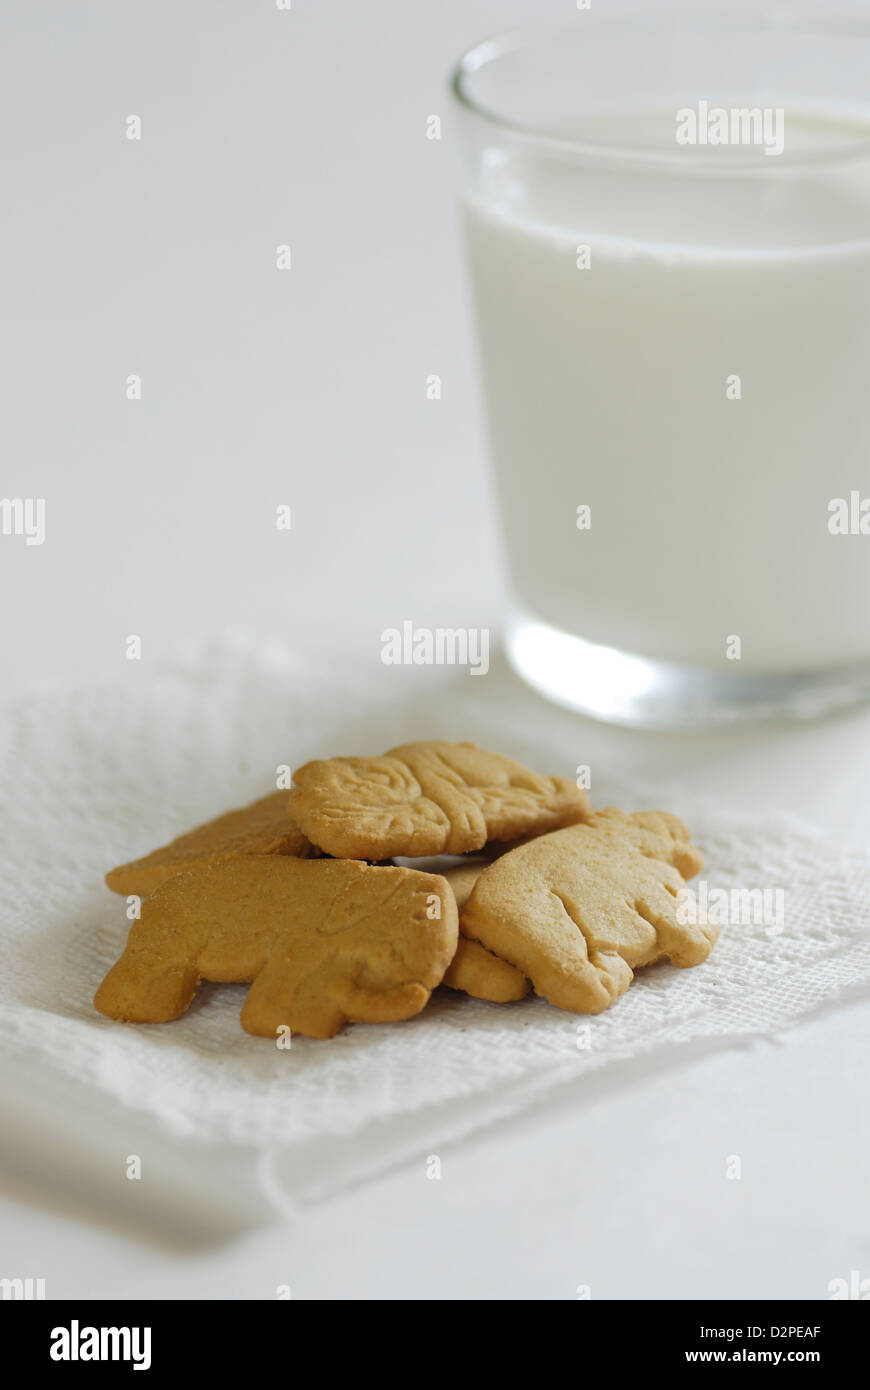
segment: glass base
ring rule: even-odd
[[[592,644],[515,609],[507,627],[507,654],[512,667],[527,683],[551,700],[589,716],[613,723],[663,730],[707,730],[769,722],[815,719],[870,699],[870,662],[820,670],[763,674],[721,673],[648,659]]]

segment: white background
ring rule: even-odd
[[[0,140],[2,144],[2,495],[47,498],[46,545],[0,544],[0,663],[4,692],[121,672],[127,633],[143,637],[143,674],[173,650],[231,627],[286,641],[315,628],[358,646],[408,617],[436,626],[497,622],[503,596],[475,382],[471,333],[453,197],[457,155],[450,139],[426,141],[426,117],[450,114],[443,77],[459,52],[481,36],[529,18],[576,13],[568,0],[296,0],[288,13],[263,0],[25,2],[0,11]],[[442,1182],[428,1182],[421,1162],[300,1215],[289,1228],[267,1224],[242,1236],[193,1224],[138,1195],[113,1204],[59,1148],[48,1117],[20,1102],[6,1128],[0,1273],[47,1277],[50,1296],[269,1297],[286,1282],[298,1297],[569,1298],[585,1283],[596,1297],[826,1297],[830,1279],[870,1269],[865,1172],[870,1129],[864,1100],[870,1005],[860,999],[826,1011],[785,1037],[622,1070],[443,1154]],[[579,724],[593,758],[646,782],[663,773],[731,802],[802,811],[833,832],[865,844],[870,826],[868,716],[860,713],[817,728],[713,738],[663,738]],[[277,504],[292,505],[293,532],[275,531]],[[144,122],[141,142],[125,139],[124,120],[135,112]],[[142,374],[143,401],[125,400],[127,374]],[[292,245],[293,271],[275,270],[277,244]],[[727,1155],[742,1155],[744,1179],[725,1180]],[[442,376],[443,401],[426,400],[425,377]]]

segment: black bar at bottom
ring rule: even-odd
[[[291,1298],[268,1301],[0,1301],[0,1326],[9,1346],[15,1345],[16,1369],[63,1375],[85,1372],[92,1376],[104,1368],[119,1373],[162,1375],[195,1363],[198,1382],[205,1373],[249,1375],[256,1364],[258,1376],[279,1374],[292,1346],[338,1371],[346,1353],[356,1340],[352,1314],[343,1310],[326,1345],[322,1341],[323,1325],[308,1308],[301,1316]],[[683,1367],[700,1374],[713,1366],[732,1371],[759,1366],[824,1370],[828,1374],[853,1368],[869,1333],[864,1301],[640,1302],[577,1300],[566,1315],[550,1315],[560,1336],[582,1339],[572,1345],[582,1365],[584,1343],[615,1370],[670,1371]],[[367,1338],[370,1351],[386,1334],[369,1308]],[[493,1352],[499,1344],[492,1336],[498,1306],[490,1302],[485,1341]],[[429,1324],[423,1345],[437,1355],[438,1331]],[[441,1364],[446,1374],[456,1345],[452,1329]],[[413,1337],[413,1314],[403,1314],[407,1334]],[[511,1318],[514,1335],[504,1342],[510,1346],[519,1330]],[[461,1364],[468,1370],[465,1348]]]

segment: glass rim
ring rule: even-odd
[[[733,157],[719,165],[686,157],[686,147],[669,150],[573,138],[513,119],[477,101],[469,91],[470,82],[481,69],[511,53],[534,46],[535,40],[548,35],[577,34],[576,26],[561,19],[513,27],[476,42],[464,51],[449,72],[448,86],[459,108],[497,130],[577,160],[593,158],[597,162],[654,165],[712,175],[740,175],[776,172],[777,166],[815,168],[870,159],[870,137],[820,151],[791,154],[785,152],[761,165],[752,155]],[[706,33],[748,31],[757,33],[834,34],[870,40],[870,15],[841,7],[820,16],[804,11],[783,11],[767,15],[721,11],[704,16],[673,8],[648,19],[641,14],[595,18],[595,36],[663,31],[663,26],[679,19],[679,29]],[[868,133],[870,129],[870,102],[868,98]]]

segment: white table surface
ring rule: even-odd
[[[44,547],[0,546],[2,593],[0,644],[4,690],[117,675],[127,633],[140,633],[148,663],[207,633],[239,625],[287,641],[313,630],[355,643],[407,618],[435,625],[497,625],[504,601],[476,396],[468,315],[452,197],[452,141],[426,142],[425,117],[447,111],[442,74],[461,47],[516,20],[565,10],[561,4],[455,0],[440,5],[295,1],[290,13],[240,3],[80,3],[6,6],[0,19],[2,138],[12,174],[2,222],[5,494],[46,496],[49,527]],[[599,1297],[827,1297],[828,1283],[856,1269],[870,1277],[866,1085],[870,1000],[861,996],[823,1010],[784,1035],[608,1069],[562,1097],[442,1152],[443,1178],[429,1182],[420,1159],[281,1223],[243,1192],[219,1220],[201,1193],[169,1202],[159,1180],[115,1189],[90,1163],[85,1130],[120,1125],[116,1115],[78,1117],[0,1071],[0,1276],[45,1277],[49,1296],[270,1298],[286,1283],[296,1298],[574,1298],[580,1284]],[[797,812],[862,846],[870,842],[870,713],[861,712],[811,727],[712,737],[643,734],[575,721],[588,761],[648,784],[663,777],[734,804]],[[173,1164],[157,1138],[138,1135],[158,1174]],[[283,278],[274,268],[274,247],[292,242],[295,268]],[[292,536],[274,533],[274,506],[293,505]],[[436,370],[446,383],[441,403],[425,400],[425,376]],[[124,400],[128,373],[143,374],[143,401]],[[127,114],[143,116],[143,141],[124,140]],[[738,1154],[742,1180],[727,1180],[726,1159]]]

